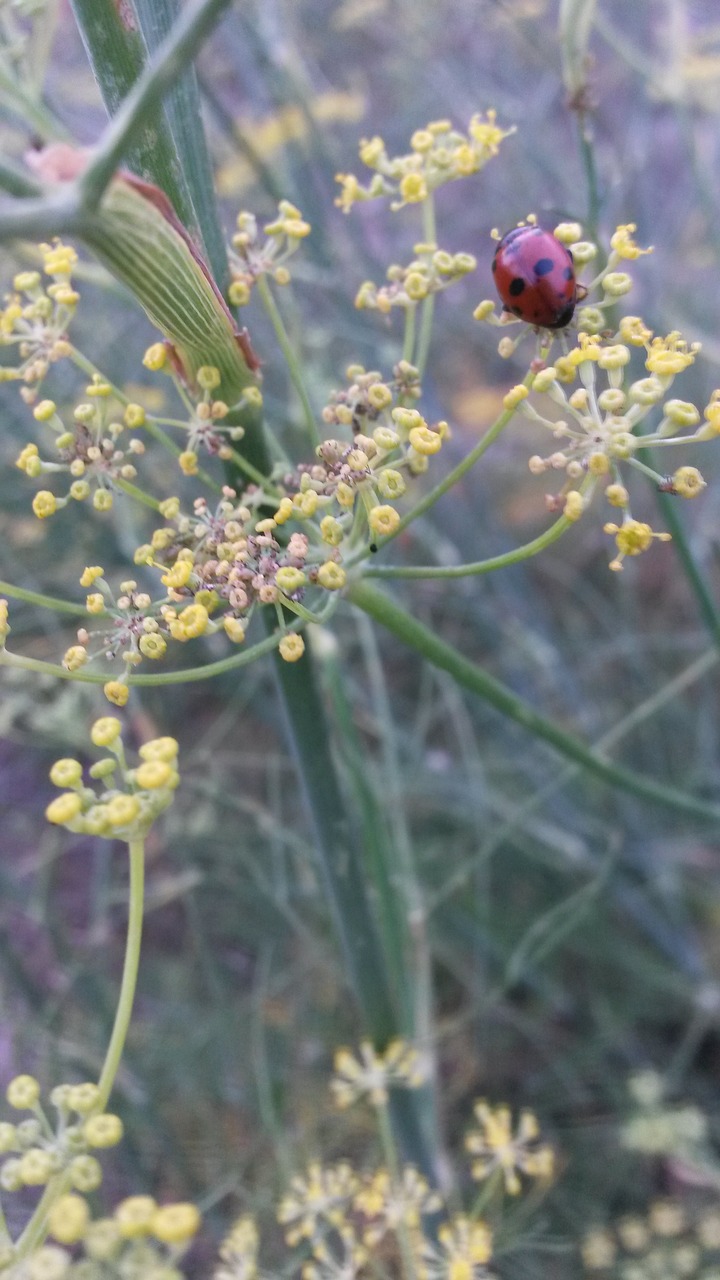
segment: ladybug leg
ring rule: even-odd
[[[581,283],[578,283],[576,287],[576,301],[579,302],[583,301],[588,295],[588,287]]]

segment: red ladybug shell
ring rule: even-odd
[[[496,288],[506,310],[531,325],[551,329],[565,328],[572,318],[577,300],[577,287],[572,253],[551,233],[537,226],[529,225],[514,228],[500,240],[495,253],[492,266]]]

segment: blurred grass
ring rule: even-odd
[[[381,636],[379,650],[396,727],[402,805],[428,905],[445,1128],[456,1141],[477,1094],[535,1107],[562,1153],[564,1172],[540,1213],[551,1239],[572,1240],[587,1224],[673,1187],[673,1169],[620,1152],[616,1137],[630,1071],[676,1064],[675,1094],[697,1099],[719,1130],[720,976],[717,835],[578,777],[555,789],[565,769],[541,746]],[[184,787],[150,852],[148,925],[137,1012],[117,1096],[130,1135],[104,1196],[129,1187],[206,1200],[219,1224],[239,1206],[267,1211],[284,1177],[311,1155],[363,1150],[367,1138],[354,1117],[331,1118],[324,1089],[333,1047],[357,1034],[313,868],[308,828],[266,665],[173,695],[147,690],[135,702],[136,729],[174,733],[180,740]],[[357,136],[382,133],[392,151],[426,120],[448,115],[460,123],[491,105],[519,130],[484,176],[443,189],[439,201],[442,246],[478,254],[479,272],[439,303],[426,403],[457,425],[452,450],[461,455],[493,418],[492,404],[516,375],[469,313],[490,288],[491,231],[527,214],[583,218],[588,196],[575,121],[562,88],[555,1],[256,0],[235,10],[198,64],[229,226],[239,204],[266,215],[278,190],[298,205],[315,226],[288,311],[289,326],[304,348],[311,394],[319,406],[350,360],[385,369],[398,357],[399,331],[351,307],[356,287],[367,274],[378,278],[420,233],[411,209],[392,219],[368,205],[345,218],[332,207],[335,171],[354,169]],[[658,330],[682,329],[705,349],[677,392],[703,405],[718,380],[720,84],[715,0],[637,5],[601,0],[591,68],[591,128],[605,240],[617,221],[633,220],[656,254],[638,264],[633,305]],[[49,760],[78,746],[97,704],[88,690],[5,678],[0,709],[0,810],[4,829],[0,1059],[4,1075],[34,1067],[46,1081],[97,1070],[110,1021],[121,959],[125,866],[99,842],[74,847],[42,824]],[[657,548],[619,575],[611,575],[596,513],[539,559],[482,580],[396,587],[402,603],[564,727],[594,742],[712,646],[673,548]],[[0,483],[1,577],[58,593],[92,561],[126,576],[126,555],[142,537],[135,512],[118,502],[113,532],[77,510],[41,527],[29,514],[30,488],[11,464],[28,432],[27,413],[4,392]],[[542,492],[525,467],[530,433],[518,426],[413,534],[421,550],[464,563],[526,541],[544,526]],[[643,772],[713,798],[720,769],[717,671],[711,667],[622,743],[617,757]],[[356,740],[344,742],[344,782],[359,825],[387,797],[382,722],[356,621],[343,610],[335,630]],[[152,331],[103,281],[85,285],[74,340],[118,382],[142,382],[141,355]],[[66,23],[57,42],[49,99],[69,128],[91,142],[103,120],[78,43]],[[717,601],[720,448],[704,448],[701,465],[710,485],[700,502],[679,510],[697,563]],[[246,315],[262,359],[270,417],[291,424],[296,408],[261,312]],[[509,1278],[576,1275],[577,1263],[564,1249],[510,1253],[500,1269]],[[58,620],[14,608],[14,639],[39,656],[58,654]],[[653,514],[654,494],[639,486],[632,507]],[[246,745],[240,754],[227,744],[238,716]],[[326,658],[326,697],[332,697],[338,658]],[[398,838],[390,824],[367,841]],[[61,373],[56,399],[72,394]]]

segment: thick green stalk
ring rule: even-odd
[[[276,678],[298,768],[315,831],[320,872],[342,949],[349,978],[361,1011],[364,1028],[380,1050],[401,1031],[389,987],[385,958],[368,897],[364,872],[352,825],[337,776],[329,730],[311,655],[307,651],[298,663],[289,664],[276,657]],[[421,1104],[411,1091],[400,1089],[391,1093],[391,1111],[404,1159],[417,1165],[434,1182],[437,1176],[420,1119]]]
[[[199,367],[209,365],[217,367],[221,376],[220,392],[228,404],[235,404],[248,386],[256,384],[256,376],[249,368],[237,340],[233,319],[188,241],[158,205],[121,178],[117,178],[112,183],[97,211],[84,217],[82,236],[101,262],[130,289],[154,323],[171,343],[187,378],[192,380]]]
[[[97,204],[130,146],[144,125],[157,119],[164,97],[196,54],[202,42],[209,34],[223,9],[229,4],[229,0],[196,0],[184,9],[181,17],[166,39],[161,43],[152,62],[145,66],[132,88],[120,104],[102,138],[100,148],[81,180],[84,200],[87,205]],[[179,214],[182,222],[194,220],[194,211],[190,203],[186,218]],[[160,165],[156,163],[153,170],[156,174]]]
[[[363,745],[359,737],[347,691],[347,683],[342,664],[334,652],[322,658],[321,672],[324,687],[331,703],[332,716],[338,737],[339,755],[349,776],[358,815],[355,822],[364,857],[366,879],[371,886],[376,902],[376,916],[384,950],[385,964],[402,1017],[404,1034],[413,1035],[413,1015],[412,978],[408,964],[409,947],[408,924],[403,908],[402,896],[394,888],[394,863],[392,843],[388,829],[385,805],[381,805],[365,766]]]
[[[720,818],[720,807],[695,798],[673,787],[611,764],[581,742],[536,711],[494,677],[466,658],[400,607],[386,595],[366,581],[356,581],[347,589],[349,599],[434,665],[446,671],[460,684],[479,696],[508,718],[523,726],[533,735],[547,742],[562,755],[580,765],[590,774],[619,789],[664,807],[672,808],[700,818],[716,821]]]
[[[147,53],[141,34],[130,20],[125,21],[124,16],[131,16],[133,11],[113,0],[70,0],[85,49],[109,115],[114,117],[141,74],[146,63]],[[134,140],[127,158],[128,166],[143,178],[159,185],[169,198],[180,220],[188,227],[193,227],[194,213],[185,181],[160,100],[156,99],[151,113],[140,133]]]
[[[200,97],[195,69],[191,64],[168,92],[164,102],[165,112],[199,227],[211,271],[222,291],[226,290],[229,279],[226,248],[214,191],[213,171],[202,120]],[[180,12],[179,0],[135,0],[135,9],[149,50],[152,56],[178,20]]]

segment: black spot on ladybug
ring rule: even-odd
[[[546,257],[538,260],[534,265],[533,269],[535,274],[540,277],[547,275],[552,272],[554,266],[553,259]]]
[[[508,292],[512,297],[516,297],[523,293],[525,289],[525,281],[519,277],[515,277],[510,283]]]
[[[573,267],[568,267],[563,271],[563,276],[565,280],[569,281],[573,280],[575,275]]]
[[[571,321],[575,308],[575,304],[573,301],[562,311],[552,323],[547,325],[548,328],[563,328]]]

